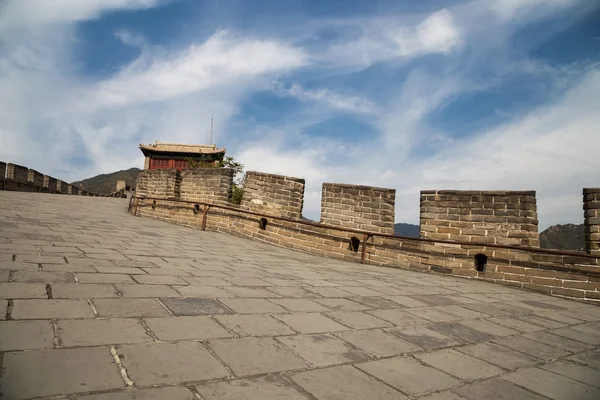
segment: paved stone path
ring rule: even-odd
[[[229,236],[134,217],[126,213],[127,201],[120,199],[0,192],[0,338],[2,399],[51,398],[97,400],[117,399],[354,400],[425,399],[429,400],[538,399],[600,399],[600,307],[481,282],[329,260]]]

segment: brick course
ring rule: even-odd
[[[587,188],[583,190],[584,227],[585,232],[586,252],[592,255],[600,256],[600,188]]]
[[[305,186],[305,179],[251,171],[246,174],[243,197],[241,205],[242,209],[254,212],[263,213],[289,218],[302,218],[303,201]]]
[[[219,204],[223,205],[228,204],[231,197],[232,191],[233,170],[222,168],[200,168],[196,169],[189,169],[181,171],[180,200],[195,201],[213,204]]]
[[[440,191],[422,191],[420,201],[420,237],[429,239],[507,245],[539,248],[538,220],[535,191],[459,191],[444,190]]]
[[[395,208],[395,189],[390,189],[365,186],[328,183],[324,183],[322,187],[321,212],[321,223],[326,224],[378,233],[389,234],[394,234]]]

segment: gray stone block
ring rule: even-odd
[[[4,354],[3,367],[5,371],[0,379],[3,394],[7,399],[16,400],[76,393],[123,388],[124,384],[108,347],[96,347],[94,348],[64,349],[20,352],[16,353],[9,352]]]

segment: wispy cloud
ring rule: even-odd
[[[153,7],[160,3],[166,1],[156,0],[80,0],[76,1],[68,0],[5,0],[0,6],[0,31],[13,28],[27,27],[36,26],[42,24],[55,24],[85,20],[99,17],[102,13],[113,10],[122,9],[137,9]]]
[[[371,101],[362,97],[342,94],[328,89],[320,89],[308,90],[303,88],[298,83],[293,83],[289,89],[279,88],[277,91],[283,95],[291,96],[305,102],[313,103],[333,109],[359,113],[371,114],[376,112],[376,105]]]

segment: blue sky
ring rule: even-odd
[[[396,222],[418,223],[419,191],[427,189],[537,190],[541,230],[554,223],[582,223],[581,188],[600,186],[600,6],[596,0],[477,0],[473,1],[345,0],[282,1],[278,0],[0,0],[0,160],[18,163],[69,181],[144,164],[137,145],[157,140],[188,143],[209,143],[210,114],[215,114],[215,143],[253,170],[306,178],[305,216],[319,218],[321,184],[328,181],[396,188]]]

